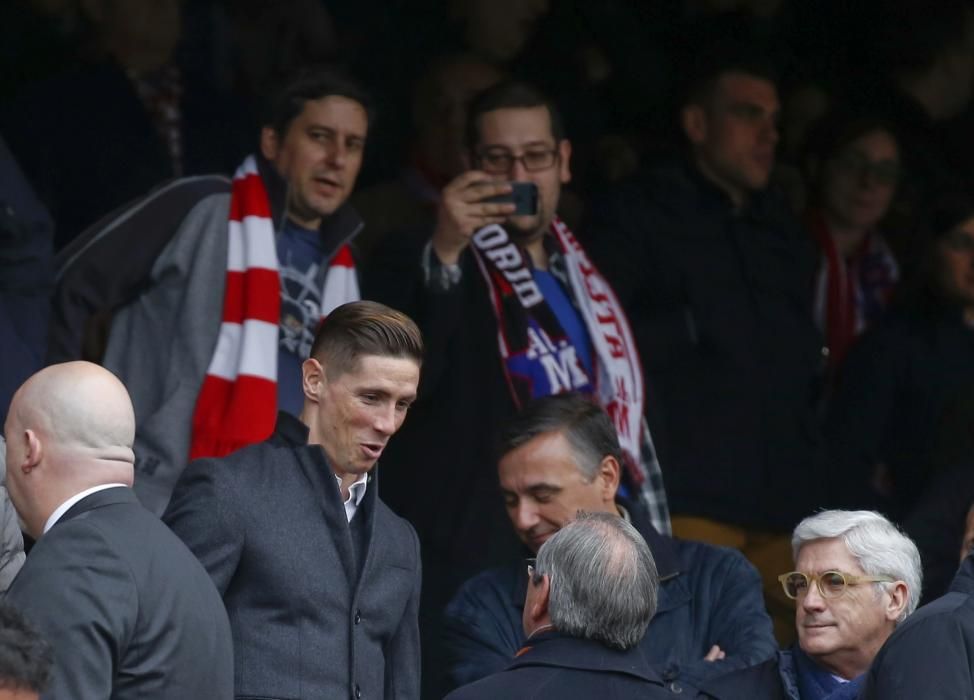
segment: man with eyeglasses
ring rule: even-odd
[[[591,263],[581,245],[557,214],[563,186],[571,179],[571,146],[554,105],[532,87],[515,81],[492,86],[475,98],[467,113],[467,170],[444,187],[433,232],[427,231],[421,248],[408,253],[374,256],[393,265],[366,270],[366,295],[402,309],[418,321],[429,344],[419,398],[399,442],[387,453],[390,505],[413,523],[423,544],[425,617],[424,659],[436,659],[437,617],[460,583],[487,567],[510,561],[520,550],[507,525],[497,489],[493,437],[495,429],[531,399],[574,390],[594,397],[613,418],[625,454],[622,482],[631,499],[645,507],[658,531],[670,531],[662,479],[643,414],[644,392],[642,369],[628,321],[608,282]],[[513,182],[536,188],[538,205],[515,214],[515,204],[491,199],[511,195]],[[441,669],[431,667],[423,677],[433,679]]]
[[[830,510],[805,518],[793,532],[792,541],[796,569],[779,577],[785,595],[795,600],[797,643],[763,664],[732,673],[703,685],[704,697],[719,700],[778,698],[785,700],[851,700],[858,697],[871,663],[894,629],[916,609],[921,589],[921,564],[916,545],[883,516],[871,511]],[[895,698],[915,696],[891,695],[883,697]]]
[[[527,640],[506,669],[451,693],[446,700],[486,700],[549,697],[565,700],[651,698],[666,698],[672,695],[661,676],[648,665],[639,643],[657,607],[659,577],[652,554],[640,534],[626,521],[606,512],[579,515],[544,543],[528,567],[521,624]]]

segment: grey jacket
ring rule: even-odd
[[[234,642],[237,698],[379,698],[401,700],[419,698],[420,647],[417,621],[421,578],[418,538],[411,526],[388,508],[377,496],[378,480],[372,472],[364,497],[350,527],[333,472],[320,446],[307,444],[307,428],[294,417],[281,413],[276,434],[269,441],[247,447],[224,458],[196,460],[184,471],[163,519],[201,560],[223,597],[230,619]]]
[[[146,507],[161,515],[188,459],[195,404],[218,339],[222,319],[227,260],[230,193],[216,193],[202,198],[187,214],[153,264],[136,297],[115,312],[102,364],[123,380],[133,401],[137,423],[135,492]],[[321,231],[324,255],[327,259],[361,230],[361,219],[347,204],[325,220]],[[283,184],[264,162],[259,165],[271,201],[273,221],[283,222]],[[120,235],[139,236],[141,227],[156,223],[146,215],[130,217],[121,228]],[[171,197],[180,195],[174,187]]]
[[[25,560],[23,538],[17,514],[5,487],[0,486],[0,593],[6,592],[23,565]],[[0,483],[5,483],[5,476],[6,472],[5,459],[6,447],[4,438],[0,435]]]

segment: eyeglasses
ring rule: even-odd
[[[846,590],[847,586],[852,586],[867,583],[884,582],[891,583],[896,580],[889,576],[859,576],[836,571],[826,571],[819,574],[807,574],[795,571],[783,574],[778,577],[787,596],[792,599],[796,599],[806,596],[812,581],[816,583],[822,598],[839,598]]]
[[[479,153],[477,157],[483,170],[491,174],[506,174],[510,172],[515,162],[520,162],[525,169],[530,172],[536,172],[548,169],[555,165],[558,159],[558,149],[534,150],[527,151],[520,156],[516,156],[506,149],[488,149]]]
[[[900,165],[894,160],[883,160],[873,161],[861,153],[853,151],[839,156],[834,162],[839,170],[860,179],[867,177],[879,184],[888,186],[896,184],[900,176]]]

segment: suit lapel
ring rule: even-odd
[[[377,486],[378,480],[375,467],[368,476],[366,492],[354,519],[365,516],[365,540],[363,558],[360,564],[358,582],[366,579],[366,575],[374,560],[374,541],[373,536],[376,522],[378,501],[377,494]]]
[[[356,579],[355,560],[351,536],[343,505],[341,501],[340,491],[333,472],[320,445],[310,445],[295,450],[301,470],[312,488],[324,518],[329,535],[332,539],[341,560],[349,590],[353,590]]]

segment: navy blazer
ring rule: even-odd
[[[948,593],[918,610],[900,624],[874,658],[861,696],[862,700],[884,700],[888,698],[922,698],[926,700],[960,700],[974,697],[974,555],[968,555],[961,565]]]
[[[237,698],[418,698],[420,656],[417,618],[420,588],[419,543],[411,526],[388,509],[377,496],[377,479],[373,471],[355,519],[365,518],[365,556],[361,568],[335,476],[320,445],[307,445],[307,428],[294,417],[281,413],[275,435],[267,442],[250,446],[224,458],[198,460],[189,465],[177,485],[164,519],[201,560],[222,595],[230,618],[235,650]]]
[[[672,694],[663,681],[651,668],[639,646],[626,651],[615,650],[595,641],[568,637],[555,632],[549,632],[532,638],[505,670],[459,689],[447,696],[447,700],[482,700],[552,698],[560,700],[621,700],[633,698],[669,698]]]
[[[115,700],[227,700],[233,697],[233,657],[229,625],[218,595],[204,569],[180,541],[153,514],[144,508],[130,488],[109,488],[90,495],[75,503],[36,543],[5,599],[23,612],[55,649],[54,680],[43,698],[111,698]]]
[[[620,499],[653,553],[661,581],[657,611],[640,646],[655,670],[668,682],[676,680],[698,687],[701,680],[760,662],[774,655],[777,648],[769,618],[765,609],[760,578],[753,566],[738,551],[660,535],[638,509]],[[481,573],[464,583],[445,611],[443,647],[447,654],[447,673],[452,687],[469,683],[504,668],[524,642],[522,614],[527,584],[526,568],[521,561]],[[702,660],[713,644],[718,644],[728,654],[725,660],[710,662]]]

